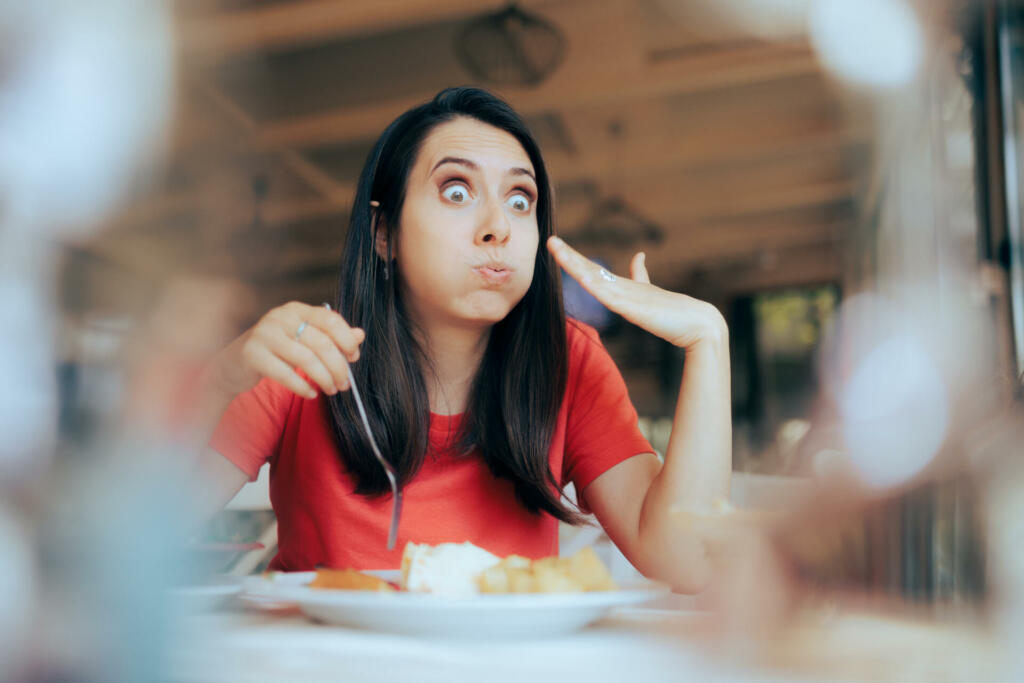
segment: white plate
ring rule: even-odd
[[[213,584],[172,588],[169,592],[177,605],[185,612],[201,612],[213,610],[223,605],[228,599],[242,591],[242,586],[236,579]]]
[[[280,593],[284,587],[304,586],[313,580],[316,572],[271,572],[263,574],[247,576],[242,583],[242,592],[239,597],[241,601],[255,608],[273,611],[285,608],[292,608],[298,606],[293,602],[282,598]]]
[[[449,598],[423,593],[357,591],[314,589],[305,586],[314,577],[312,572],[278,574],[272,579],[257,577],[245,584],[245,599],[293,603],[313,619],[327,623],[392,633],[434,637],[483,639],[542,638],[572,632],[598,620],[614,608],[635,605],[659,598],[669,592],[665,586],[648,582],[617,591],[598,591],[586,593],[483,595],[461,598]],[[395,572],[369,572],[390,580]]]

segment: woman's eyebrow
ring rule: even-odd
[[[446,156],[439,160],[433,167],[430,172],[431,174],[438,168],[447,163],[452,163],[465,166],[473,170],[479,170],[479,166],[474,162],[466,158]]]
[[[509,175],[526,175],[530,177],[536,184],[536,178],[533,172],[526,168],[520,167],[514,167],[509,170]]]
[[[475,171],[479,171],[479,165],[470,159],[459,157],[446,156],[439,160],[431,169],[430,174],[432,174],[436,169],[445,164],[452,163],[464,166]],[[509,169],[508,175],[525,175],[531,177],[536,183],[536,178],[533,172],[526,168],[522,167],[514,167]]]

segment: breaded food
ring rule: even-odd
[[[608,570],[592,548],[588,546],[569,558],[569,574],[582,584],[585,591],[596,591],[617,590],[618,586],[614,582]]]
[[[308,586],[312,588],[323,589],[389,592],[396,591],[395,587],[383,579],[351,569],[336,570],[332,569],[317,569],[315,579]]]
[[[478,582],[481,592],[494,594],[509,593],[524,593],[533,592],[533,579],[531,571],[531,559],[515,555],[510,555],[497,564],[483,571],[478,578]]]
[[[517,556],[512,556],[479,574],[480,592],[491,594],[514,593],[574,593],[592,591],[617,590],[616,586],[607,569],[591,548],[585,548],[574,556],[566,558],[548,557],[533,561]]]

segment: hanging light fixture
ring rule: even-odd
[[[618,247],[628,247],[640,242],[660,243],[664,238],[660,227],[629,207],[621,197],[611,196],[595,204],[588,218],[571,239],[576,243],[593,245],[597,244]]]
[[[615,191],[622,186],[621,179],[616,181],[614,177],[616,169],[624,169],[624,164],[619,160],[613,159],[611,165],[613,178],[610,183],[611,192],[595,204],[587,218],[569,238],[574,243],[591,246],[597,245],[617,247],[629,247],[639,242],[659,243],[665,238],[659,226],[635,210]],[[613,155],[620,152],[622,124],[616,120],[609,125],[609,134]]]
[[[513,3],[503,10],[481,16],[469,22],[456,36],[456,52],[462,64],[475,77],[491,84],[534,86],[542,82],[556,69],[563,59],[565,51],[565,38],[561,31],[553,24],[540,16],[522,11]]]

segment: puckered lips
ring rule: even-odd
[[[478,276],[487,284],[493,286],[498,286],[509,282],[515,270],[513,266],[505,262],[499,261],[487,261],[474,266],[472,270]]]

